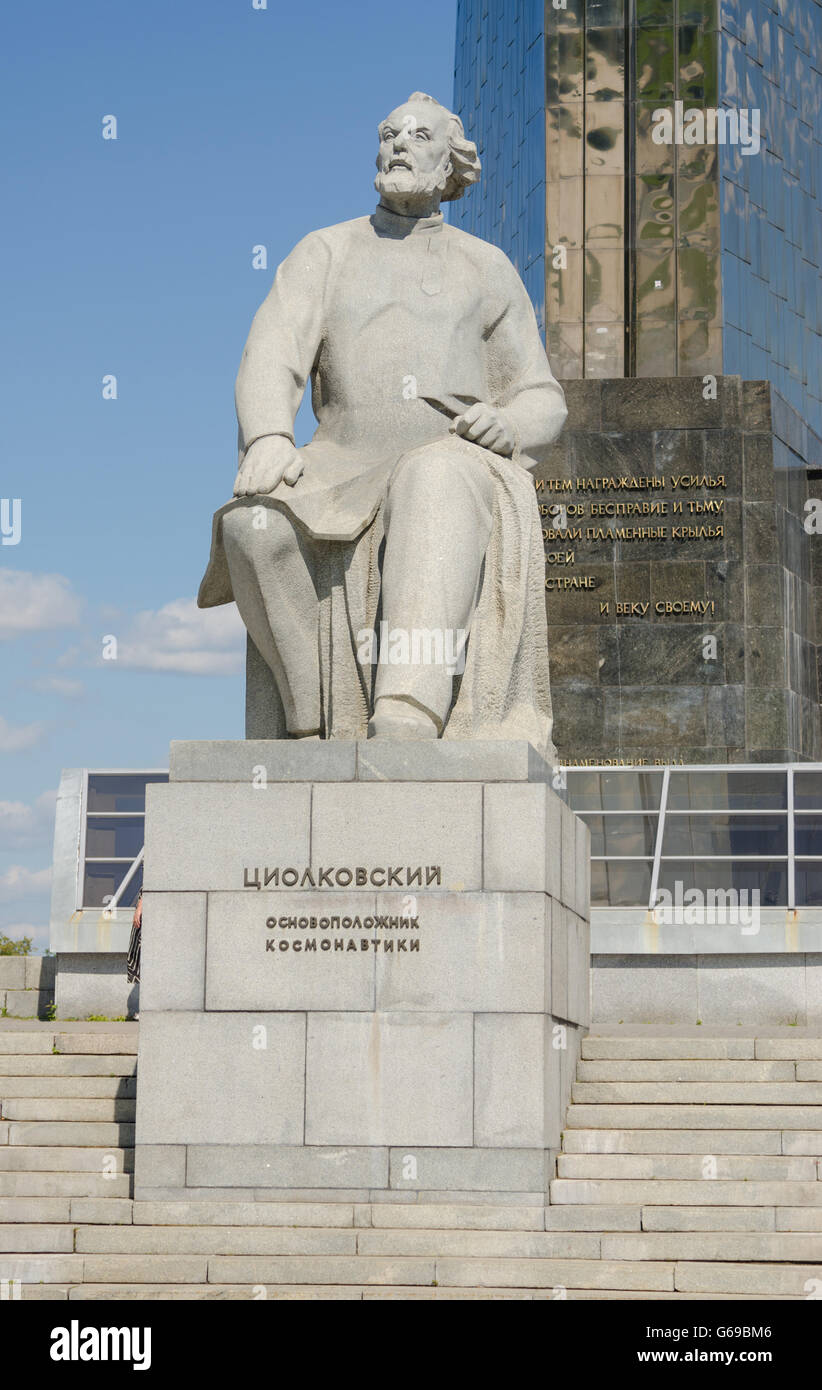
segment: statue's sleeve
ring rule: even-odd
[[[236,382],[235,398],[239,429],[240,457],[258,437],[282,433],[293,441],[294,420],[322,340],[324,303],[332,257],[329,242],[319,233],[312,233],[300,242],[278,268],[271,290],[255,316],[243,354]]]
[[[487,370],[491,391],[491,403],[503,410],[515,427],[523,464],[533,466],[543,458],[549,446],[557,437],[567,416],[564,392],[552,373],[529,296],[513,265],[500,253],[491,278],[493,318],[486,333]]]

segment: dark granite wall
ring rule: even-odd
[[[546,590],[557,747],[564,761],[734,762],[818,759],[821,749],[817,631],[822,637],[822,606],[816,603],[822,581],[821,541],[805,528],[807,499],[822,491],[822,445],[768,383],[722,377],[567,381],[570,420],[536,478],[545,534],[546,563]],[[632,505],[634,514],[611,517],[593,514],[594,508],[613,503]],[[585,534],[593,527],[646,531],[634,538]],[[586,488],[586,479],[629,479],[633,486]],[[551,490],[550,480],[571,480],[571,490]]]

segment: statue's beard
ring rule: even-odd
[[[443,161],[438,168],[428,173],[422,173],[418,170],[397,169],[393,170],[379,170],[375,182],[375,188],[381,197],[385,194],[416,199],[437,194],[441,196],[444,192],[448,182],[447,161]]]

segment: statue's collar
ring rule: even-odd
[[[394,236],[404,236],[437,231],[443,227],[443,216],[441,212],[425,217],[406,216],[395,213],[382,203],[378,204],[371,220],[376,230]]]

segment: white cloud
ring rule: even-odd
[[[136,616],[121,638],[114,627],[112,633],[117,639],[117,661],[105,661],[106,665],[197,675],[232,675],[242,671],[244,660],[244,627],[234,604],[207,610],[198,609],[193,599],[176,599],[156,611],[143,611]]]
[[[38,680],[34,682],[34,687],[37,691],[49,694],[56,694],[66,698],[75,698],[81,696],[85,691],[85,686],[81,681],[67,677],[52,675]]]
[[[51,880],[51,867],[33,871],[23,866],[16,865],[11,867],[0,875],[0,901],[10,901],[17,898],[46,893],[49,889]]]
[[[10,753],[22,751],[32,747],[40,741],[46,732],[46,725],[39,722],[15,726],[10,723],[0,714],[0,753],[6,752]]]
[[[13,637],[26,632],[76,626],[79,622],[82,604],[78,595],[74,593],[67,578],[57,574],[34,573],[0,568],[0,639]]]
[[[32,848],[40,844],[49,844],[53,830],[57,790],[51,790],[41,794],[32,805],[22,802],[0,801],[0,849]]]

